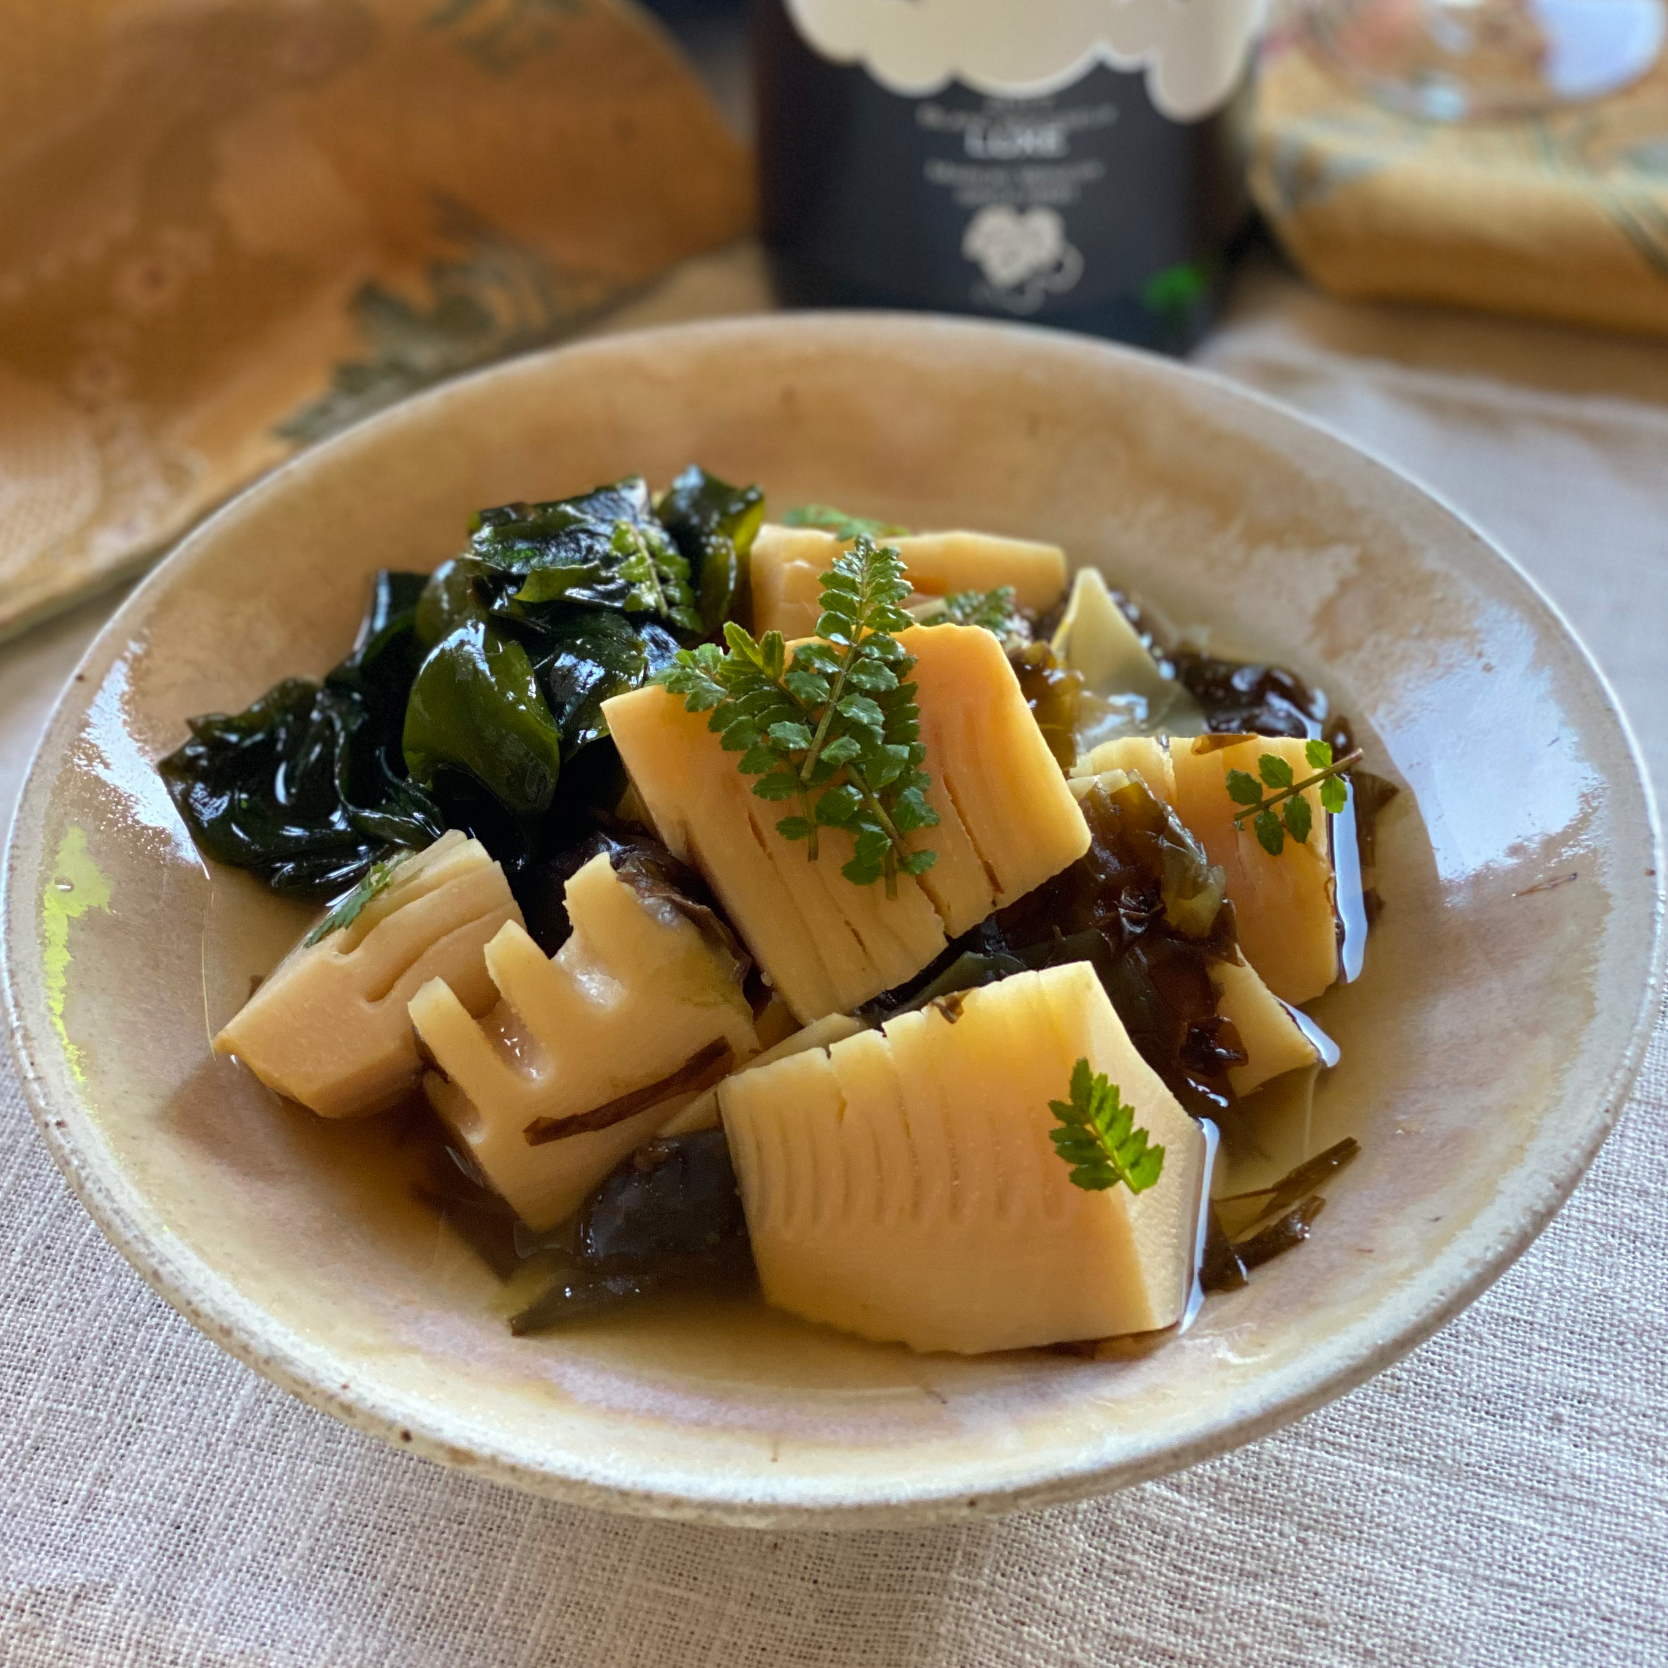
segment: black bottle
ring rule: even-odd
[[[789,305],[887,306],[978,313],[1078,329],[1175,352],[1193,345],[1213,317],[1226,250],[1246,216],[1241,138],[1261,0],[787,0],[757,0],[754,43],[762,220],[780,294]]]

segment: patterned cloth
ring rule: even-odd
[[[1668,335],[1668,53],[1647,78],[1616,96],[1541,119],[1453,125],[1404,118],[1364,101],[1320,66],[1290,30],[1275,36],[1265,52],[1255,123],[1252,186],[1257,202],[1288,252],[1309,277],[1340,296],[1436,302],[1626,331]]]
[[[1416,1354],[1342,1401],[1249,1449],[1100,1502],[950,1529],[850,1535],[720,1532],[613,1518],[538,1501],[391,1450],[294,1402],[216,1349],[150,1294],[70,1198],[32,1128],[8,1064],[0,1072],[0,1661],[13,1668],[534,1668],[1125,1668],[1662,1668],[1668,1556],[1668,1292],[1662,1276],[1668,1215],[1668,1019],[1617,1131],[1567,1208],[1499,1284]],[[1271,277],[1252,286],[1206,356],[1214,368],[1280,395],[1427,478],[1518,556],[1569,611],[1643,724],[1668,700],[1661,625],[1668,612],[1668,349],[1396,309],[1345,308]],[[107,609],[100,603],[0,651],[0,811],[8,807],[52,696]],[[746,255],[703,263],[633,313],[631,322],[762,305],[762,273]],[[1668,784],[1668,732],[1646,737],[1658,782]]]
[[[135,567],[224,497],[301,446],[425,385],[500,356],[552,341],[686,255],[736,237],[751,219],[750,164],[685,65],[626,0],[9,0],[0,38],[0,635]]]

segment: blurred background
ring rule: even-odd
[[[1447,308],[1407,341],[1425,353],[1457,310],[1578,327],[1582,334],[1515,355],[1537,377],[1604,353],[1592,331],[1621,340],[1668,336],[1668,81],[1661,0],[1260,0],[458,0],[8,0],[0,77],[0,632],[13,632],[139,570],[208,508],[273,464],[391,401],[479,364],[598,329],[786,305],[931,308],[1082,331],[1225,365],[1281,336],[1314,343],[1316,295]],[[1327,317],[1334,337],[1400,316],[1359,309]],[[1485,330],[1466,351],[1499,351]]]

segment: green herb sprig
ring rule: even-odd
[[[1155,1185],[1162,1171],[1165,1153],[1163,1145],[1149,1145],[1149,1131],[1133,1127],[1134,1109],[1122,1102],[1118,1086],[1110,1084],[1105,1074],[1092,1073],[1088,1059],[1080,1057],[1073,1068],[1069,1101],[1050,1101],[1050,1108],[1061,1125],[1048,1133],[1059,1156],[1073,1167],[1069,1181],[1085,1190],[1102,1191],[1121,1183],[1137,1194]]]
[[[1307,788],[1318,785],[1322,809],[1333,814],[1341,813],[1347,805],[1346,773],[1364,755],[1358,748],[1335,762],[1331,745],[1323,740],[1309,740],[1304,753],[1313,774],[1298,781],[1290,763],[1276,755],[1266,752],[1258,759],[1258,778],[1238,769],[1228,770],[1225,783],[1230,798],[1243,808],[1233,816],[1237,828],[1250,816],[1259,843],[1273,856],[1281,855],[1287,834],[1300,843],[1306,842],[1313,826],[1310,803],[1301,796]],[[1264,787],[1275,791],[1264,795]]]
[[[401,864],[415,853],[402,851],[375,863],[353,889],[340,899],[303,940],[303,947],[312,947],[334,932],[344,929],[353,923],[368,904],[392,883]]]
[[[661,680],[692,712],[710,711],[709,725],[726,751],[739,753],[738,770],[756,778],[752,792],[768,801],[794,802],[798,809],[775,824],[784,839],[806,842],[809,861],[819,857],[819,829],[838,828],[853,836],[854,852],[841,873],[862,886],[884,879],[888,898],[896,895],[898,874],[920,875],[937,859],[933,850],[910,850],[906,837],[940,821],[928,801],[915,685],[904,681],[914,662],[892,635],[913,623],[901,605],[909,590],[898,554],[861,533],[821,579],[821,610],[814,640],[797,646],[790,666],[782,634],[769,631],[760,642],[733,621],[725,625],[728,653],[711,644],[680,652]]]
[[[955,593],[915,607],[911,611],[919,623],[928,626],[954,624],[978,627],[989,631],[1005,642],[1027,642],[1032,639],[1031,620],[1018,606],[1014,586],[1004,586],[988,591],[969,590]]]
[[[783,517],[783,525],[818,529],[833,533],[844,543],[854,542],[860,536],[879,541],[887,538],[908,536],[911,530],[906,527],[869,518],[853,516],[826,504],[813,503],[789,509]]]

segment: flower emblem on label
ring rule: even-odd
[[[963,255],[978,265],[983,279],[974,288],[974,301],[999,306],[1014,313],[1029,314],[1038,310],[1047,296],[1070,290],[1083,275],[1082,254],[1067,240],[1063,218],[1050,207],[1033,207],[1022,211],[1009,204],[990,204],[979,209],[966,226],[961,245]]]

